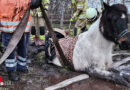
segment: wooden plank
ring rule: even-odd
[[[88,78],[90,77],[86,74],[81,74],[81,75],[68,79],[61,82],[55,85],[45,88],[45,90],[54,90],[62,88],[67,86],[71,84]]]

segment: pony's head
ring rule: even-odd
[[[124,5],[120,4],[115,4],[111,6],[108,5],[104,3],[104,9],[102,13],[100,24],[100,30],[104,37],[108,40],[117,43],[115,44],[123,45],[121,44],[126,45],[127,48],[124,49],[127,49],[129,48],[130,40],[130,34],[128,28],[128,20],[127,9]]]

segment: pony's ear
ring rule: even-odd
[[[109,5],[104,2],[103,1],[104,9],[109,9],[111,7]]]

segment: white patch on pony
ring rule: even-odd
[[[104,33],[104,29],[102,25],[101,30],[101,32]]]
[[[52,62],[54,64],[61,67],[62,66],[57,56]]]
[[[93,66],[101,70],[107,70],[110,66],[111,68],[112,60],[112,50],[114,49],[112,49],[114,45],[114,43],[105,39],[103,35],[101,33],[99,29],[100,20],[101,16],[97,21],[90,26],[89,30],[79,35],[78,39],[75,46],[73,56],[73,60],[74,68],[77,70],[85,71],[88,68],[92,66]]]
[[[122,19],[126,18],[125,14],[123,13],[121,17]]]

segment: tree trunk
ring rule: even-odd
[[[64,23],[64,18],[65,6],[65,1],[61,1],[62,5],[61,16],[60,24],[60,28],[62,28]]]

